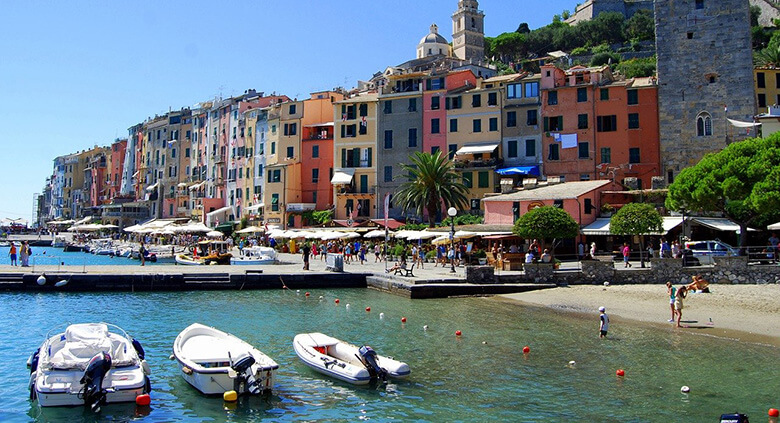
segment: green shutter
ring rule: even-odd
[[[341,138],[345,138],[345,133],[346,135],[345,131],[346,127],[343,123],[341,126]]]
[[[372,167],[372,148],[369,147],[367,150],[368,150],[368,154],[367,152],[368,158],[368,167]]]
[[[449,97],[446,97],[445,100],[445,108],[446,110],[450,110],[451,108],[450,103],[451,105],[451,102]]]
[[[342,154],[341,167],[344,168],[348,167],[347,166],[347,152],[346,148],[341,150]]]
[[[544,117],[543,120],[544,132],[548,132],[549,130],[549,117]],[[342,135],[343,137],[343,132]]]

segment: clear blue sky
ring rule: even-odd
[[[32,219],[33,193],[39,193],[51,171],[54,157],[105,144],[127,135],[127,128],[153,115],[188,106],[217,96],[230,97],[250,88],[302,98],[311,92],[340,86],[352,88],[357,80],[368,80],[373,73],[414,58],[416,45],[427,32],[431,23],[437,23],[443,36],[451,40],[451,14],[457,9],[457,0],[382,0],[378,1],[290,0],[230,0],[225,2],[185,1],[3,1],[0,31],[0,164],[4,179],[0,186],[0,217]],[[515,30],[522,21],[533,29],[549,24],[554,14],[573,9],[580,0],[481,0],[480,7],[485,13],[485,32],[488,37]]]

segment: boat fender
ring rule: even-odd
[[[193,374],[193,370],[190,368],[185,366],[183,367],[182,368],[182,372],[187,375],[191,375]]]
[[[223,400],[226,402],[233,402],[237,401],[238,397],[237,391],[231,390],[230,391],[226,391],[223,395]]]
[[[34,373],[37,369],[39,360],[39,350],[35,350],[30,357],[28,361],[28,367],[30,370],[30,374]]]
[[[145,359],[145,352],[140,342],[133,338],[132,341],[132,345],[136,352],[137,352],[138,356],[141,360]]]
[[[89,407],[94,412],[99,412],[101,405],[105,403],[106,399],[106,390],[102,388],[103,380],[107,372],[110,370],[112,361],[110,355],[104,352],[98,352],[90,361],[80,381],[84,386],[80,394],[80,398],[84,400],[84,404]]]
[[[56,283],[55,282],[55,287],[62,287],[68,284],[69,282],[69,280],[68,279],[65,279],[61,280]]]
[[[141,360],[141,367],[145,375],[149,375],[151,374],[151,370],[149,365],[147,361],[145,360]]]
[[[148,394],[142,394],[137,396],[135,401],[138,406],[149,406],[151,401],[150,395]]]
[[[36,281],[39,286],[42,286],[46,284],[46,278],[44,275],[40,275],[37,279]]]

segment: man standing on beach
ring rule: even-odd
[[[608,316],[605,312],[605,306],[600,306],[599,309],[600,317],[599,338],[606,338],[608,330],[609,320]]]

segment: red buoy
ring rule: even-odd
[[[309,291],[308,293],[307,291],[305,294],[306,297],[309,297],[310,295]]]
[[[768,416],[771,417],[778,417],[780,416],[780,412],[779,410],[774,408],[770,408],[768,411]]]
[[[461,336],[462,334],[463,333],[459,330],[456,330],[455,333],[456,336]]]
[[[146,406],[150,405],[151,399],[149,394],[141,394],[143,395],[138,395],[136,398],[136,404],[140,406]]]
[[[528,346],[524,346],[522,350],[524,354],[528,354],[530,351],[530,347]]]
[[[406,323],[407,320],[406,317],[402,317],[401,320],[402,323]]]
[[[334,300],[335,304],[339,304],[340,302],[340,300],[338,299],[336,299]]]
[[[620,377],[622,377],[626,374],[625,373],[623,369],[619,369],[616,371],[616,375]]]
[[[369,307],[367,307],[365,308],[366,312],[370,312],[371,310],[371,308]]]

